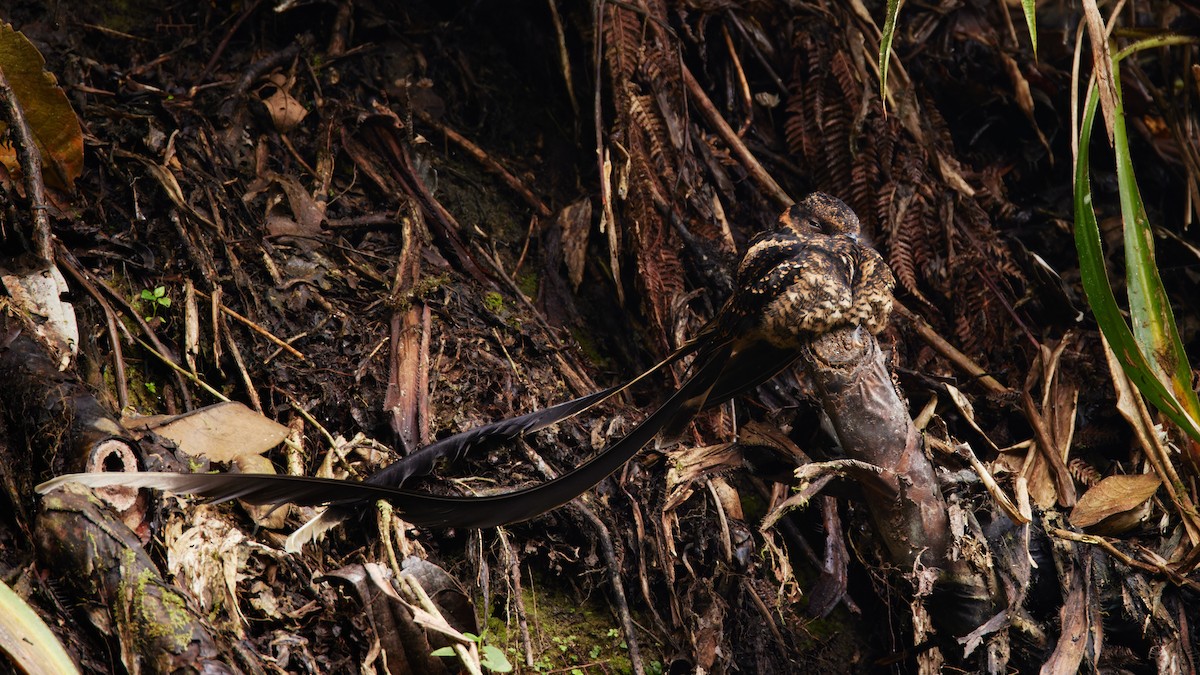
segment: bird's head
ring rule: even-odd
[[[815,192],[810,194],[801,201],[790,206],[780,215],[780,224],[801,236],[817,233],[828,235],[843,235],[857,242],[861,234],[861,227],[859,219],[852,209],[839,199],[823,192]]]

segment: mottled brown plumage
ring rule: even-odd
[[[893,276],[878,252],[860,243],[860,222],[852,210],[841,201],[824,193],[814,193],[779,216],[779,229],[763,234],[753,240],[738,269],[735,291],[710,325],[699,336],[722,334],[740,337],[743,342],[761,339],[779,348],[794,349],[813,334],[823,333],[839,325],[861,325],[876,334],[886,326],[892,305]]]
[[[778,228],[754,239],[739,266],[735,292],[697,335],[649,371],[623,385],[548,408],[480,427],[440,440],[379,471],[364,482],[254,474],[99,473],[62,476],[37,487],[42,493],[69,481],[98,487],[116,485],[159,488],[225,500],[236,498],[259,504],[335,505],[288,540],[292,547],[352,515],[361,504],[382,498],[389,499],[408,522],[425,526],[482,528],[529,519],[565,503],[585,492],[623,465],[660,432],[677,433],[700,411],[760,385],[795,360],[807,339],[841,325],[860,325],[875,334],[887,325],[895,279],[878,253],[860,242],[860,224],[855,214],[841,200],[816,192],[781,214]],[[420,493],[401,488],[409,478],[429,473],[439,459],[457,459],[482,443],[509,440],[571,417],[598,404],[662,368],[694,353],[688,380],[627,435],[573,470],[541,485],[500,494],[459,497]]]

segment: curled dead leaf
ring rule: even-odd
[[[1071,512],[1069,519],[1074,526],[1105,534],[1116,534],[1132,528],[1145,517],[1146,507],[1161,483],[1159,478],[1152,474],[1116,475],[1107,477],[1084,493]]]
[[[286,133],[297,127],[304,119],[308,113],[307,109],[294,97],[282,89],[276,89],[274,93],[261,101],[275,128],[281,133]]]

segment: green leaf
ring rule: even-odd
[[[881,34],[879,61],[880,77],[880,98],[886,101],[888,65],[890,60],[890,53],[894,35],[898,13],[902,0],[887,0],[885,22]]]
[[[61,673],[65,675],[79,672],[58,639],[29,605],[6,584],[0,581],[0,651],[3,651],[16,669],[28,673]],[[0,662],[7,660],[0,656]]]
[[[1037,53],[1037,37],[1035,15],[1036,11],[1035,0],[1021,0],[1022,9],[1025,17],[1031,41],[1032,47],[1035,57]]]
[[[1200,404],[1191,385],[1191,368],[1179,335],[1173,313],[1159,274],[1155,258],[1153,234],[1140,194],[1133,168],[1124,116],[1118,62],[1123,54],[1113,54],[1113,81],[1116,94],[1116,113],[1114,121],[1114,146],[1123,224],[1130,312],[1133,333],[1143,352],[1147,353],[1159,379],[1169,382],[1176,396],[1193,419],[1200,419]]]
[[[1098,102],[1098,96],[1094,86],[1092,94],[1089,98],[1080,134],[1079,150],[1076,159],[1074,200],[1075,222],[1074,231],[1080,262],[1081,278],[1088,301],[1099,326],[1126,374],[1147,400],[1194,439],[1200,441],[1200,425],[1156,375],[1155,371],[1123,317],[1110,285],[1104,258],[1097,221],[1093,208],[1090,184],[1089,145]]]
[[[453,647],[445,647],[439,648],[431,652],[431,656],[442,657],[451,657],[455,656],[455,653]]]
[[[492,645],[482,645],[480,648],[480,664],[485,668],[491,671],[499,673],[505,673],[513,671],[513,666],[503,651]]]
[[[148,289],[143,289],[141,292],[140,297],[142,300],[153,301],[155,297],[152,291]]]

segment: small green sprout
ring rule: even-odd
[[[159,308],[169,308],[172,303],[171,298],[166,295],[166,290],[164,286],[157,286],[153,290],[147,289],[142,290],[140,296],[140,300],[149,304],[150,313],[144,317],[147,322],[151,322],[158,318],[157,313]]]

